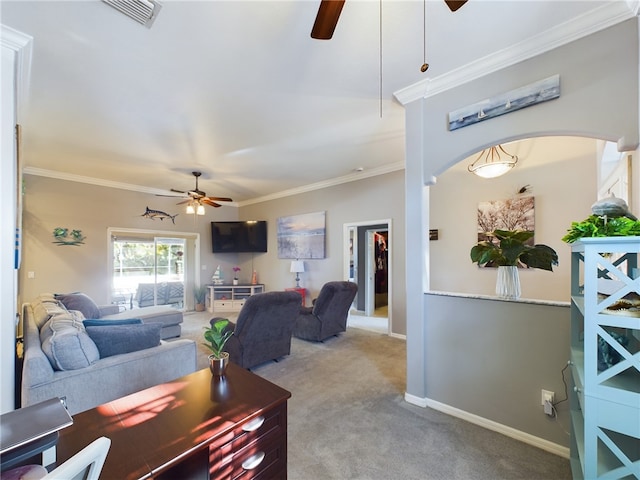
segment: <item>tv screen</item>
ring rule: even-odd
[[[225,221],[223,222],[211,222],[212,240],[213,253],[265,252],[267,252],[267,221]]]

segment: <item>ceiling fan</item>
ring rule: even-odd
[[[311,37],[315,39],[326,40],[331,39],[337,24],[341,12],[346,0],[321,0],[320,6],[311,33]],[[456,11],[464,5],[469,0],[444,0],[447,5],[452,12]]]
[[[172,189],[170,191],[187,195],[187,199],[177,204],[178,205],[188,203],[191,205],[195,204],[199,205],[204,204],[216,207],[221,207],[222,205],[216,202],[220,201],[225,202],[231,202],[232,198],[222,197],[217,197],[207,196],[204,191],[199,190],[198,184],[198,180],[202,173],[198,171],[191,172],[194,176],[196,181],[195,185],[195,189],[187,191]]]

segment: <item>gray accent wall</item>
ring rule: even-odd
[[[424,236],[431,226],[429,213],[441,208],[430,197],[430,188],[447,169],[485,147],[518,139],[551,135],[574,135],[617,141],[620,149],[636,150],[639,138],[638,17],[442,93],[417,99],[405,105],[407,134],[406,187],[407,217],[414,220],[407,224],[407,258],[424,260],[407,262],[407,397],[424,401],[438,398],[451,401],[451,381],[472,374],[483,375],[477,349],[469,349],[465,339],[455,351],[455,362],[443,362],[434,367],[438,352],[454,338],[469,336],[468,323],[472,319],[448,315],[438,304],[430,302],[425,294],[431,288],[429,276],[446,273],[430,271],[431,249]],[[554,341],[567,336],[567,324],[557,320],[551,326],[532,315],[528,309],[522,308],[516,321],[523,322],[527,331],[514,336],[511,329],[505,329],[498,325],[490,308],[474,313],[479,326],[485,326],[481,334],[495,339],[495,348],[488,353],[493,364],[506,365],[497,392],[508,397],[511,393],[506,378],[516,379],[521,388],[530,392],[528,404],[513,403],[494,417],[496,421],[552,442],[568,445],[568,439],[560,438],[549,428],[539,430],[532,426],[547,420],[534,404],[537,396],[532,393],[548,383],[557,382],[562,364],[545,372],[539,362],[528,361],[525,368],[519,365],[510,366],[511,355],[499,346],[520,342],[525,349],[529,338],[548,339],[552,358],[568,358],[568,343]],[[555,74],[560,74],[561,92],[560,98],[450,132],[447,128],[448,113],[453,110],[534,82]],[[481,417],[496,409],[496,395],[480,396],[472,383],[458,382],[456,396],[471,398],[460,408]],[[577,168],[566,182],[584,182],[583,169]],[[584,158],[585,168],[593,168],[591,160]],[[583,205],[586,213],[594,197]]]

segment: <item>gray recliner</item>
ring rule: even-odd
[[[314,341],[321,341],[345,331],[349,310],[357,292],[358,287],[355,283],[344,281],[333,281],[325,284],[322,288],[312,307],[301,307],[296,320],[293,335],[298,338]]]
[[[233,329],[234,333],[227,342],[224,350],[229,353],[231,361],[247,369],[290,354],[291,340],[295,319],[301,305],[301,295],[294,291],[275,291],[256,294],[246,299],[235,324],[231,323],[227,328]],[[213,325],[218,318],[214,318],[209,322]]]

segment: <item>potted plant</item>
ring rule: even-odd
[[[498,267],[498,277],[496,287],[496,295],[507,298],[518,298],[520,294],[520,287],[517,268],[523,266],[551,271],[553,266],[558,264],[558,254],[550,247],[543,244],[530,245],[525,243],[534,236],[534,231],[514,230],[516,231],[496,230],[488,234],[489,240],[479,242],[471,250],[470,255],[472,262],[482,265]]]
[[[205,327],[204,338],[207,341],[203,343],[212,352],[209,356],[209,366],[212,374],[217,376],[224,375],[229,359],[229,353],[224,351],[225,344],[233,334],[233,330],[228,329],[229,320],[224,318],[219,318],[208,327]]]
[[[237,285],[239,280],[238,277],[238,272],[242,269],[238,266],[234,266],[233,269],[234,273],[233,284],[236,285]]]
[[[198,286],[194,288],[195,310],[201,312],[205,310],[205,300],[206,296],[207,288],[206,286]]]

